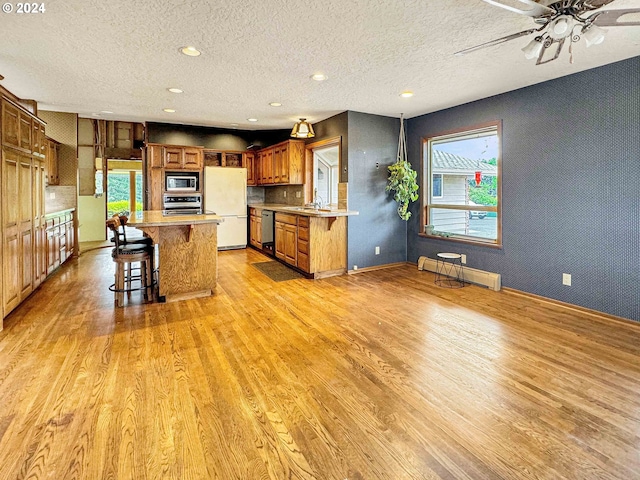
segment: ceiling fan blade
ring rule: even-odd
[[[610,3],[615,0],[584,0],[584,1],[583,5],[589,9],[597,9],[602,7]]]
[[[523,7],[528,6],[529,8],[520,9],[503,3],[504,0],[483,0],[483,1],[492,5],[500,7],[516,13],[536,18],[551,15],[556,13],[555,10],[532,0],[516,0],[523,4]]]
[[[538,31],[538,29],[530,29],[517,33],[513,34],[503,37],[472,47],[456,52],[454,55],[460,56],[474,51],[492,46],[525,36]]]
[[[624,26],[640,26],[640,20],[632,20],[626,21],[620,17],[630,14],[640,14],[640,8],[635,8],[631,9],[609,10],[595,13],[590,17],[595,17],[593,23],[599,27]]]

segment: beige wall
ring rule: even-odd
[[[39,110],[37,116],[46,122],[45,132],[48,137],[60,142],[59,153],[59,175],[60,185],[46,186],[45,203],[45,209],[47,213],[51,213],[70,208],[77,208],[77,114]]]
[[[47,136],[61,143],[59,151],[59,172],[60,186],[77,186],[77,114],[39,110],[37,116],[46,122],[45,132]]]
[[[106,227],[105,223],[106,199],[106,195],[100,197],[88,196],[78,196],[78,214],[79,230],[78,234],[80,242],[98,241],[102,241],[106,240]]]

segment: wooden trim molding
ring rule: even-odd
[[[640,322],[635,321],[624,317],[620,317],[584,307],[569,303],[530,293],[507,287],[502,287],[502,291],[506,294],[521,297],[535,300],[552,305],[564,308],[585,314],[598,319],[620,323],[627,325],[631,324],[640,329]]]
[[[397,267],[402,266],[416,266],[416,263],[408,262],[396,262],[398,263],[393,263],[374,266],[359,268],[356,270],[348,270],[347,272],[349,275],[369,272],[379,270]]]

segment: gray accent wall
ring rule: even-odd
[[[413,118],[408,121],[408,144],[410,161],[422,177],[421,158],[421,139],[449,130],[495,120],[503,121],[502,215],[503,249],[497,249],[419,237],[419,201],[412,206],[414,215],[407,228],[408,261],[415,263],[420,255],[434,257],[437,252],[446,251],[465,253],[470,267],[501,273],[504,286],[634,320],[640,320],[640,57],[634,58],[442,111]],[[562,273],[572,274],[572,286],[562,286]],[[373,221],[359,229],[373,228]]]
[[[390,194],[385,191],[388,175],[387,167],[396,161],[400,119],[348,111],[348,131],[349,135],[348,150],[348,209],[359,211],[359,216],[348,217],[348,269],[353,269],[355,265],[362,268],[406,261],[406,223],[397,215],[397,205]],[[375,246],[380,246],[380,255],[375,255]]]

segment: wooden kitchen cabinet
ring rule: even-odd
[[[59,149],[60,143],[50,138],[45,138],[46,146],[46,152],[45,159],[46,157],[47,180],[48,185],[59,185]]]
[[[26,152],[31,153],[32,151],[32,136],[33,132],[32,121],[31,116],[25,112],[21,111],[19,116],[20,122],[20,148]]]
[[[167,170],[180,170],[184,169],[191,170],[202,170],[203,164],[203,148],[201,147],[173,146],[163,146],[163,167]]]
[[[46,183],[46,175],[45,160],[34,158],[32,164],[33,176],[32,204],[33,206],[33,286],[35,290],[46,278],[47,270],[46,260],[47,256],[46,247],[46,227],[44,215],[45,208],[44,195],[44,187]]]
[[[285,224],[284,227],[285,244],[284,247],[284,260],[291,265],[297,266],[297,226],[293,225]]]
[[[309,249],[309,217],[303,216],[298,216],[297,245],[297,255],[296,266],[308,274],[310,272]]]
[[[260,165],[260,176],[261,174],[259,185],[268,185],[274,183],[273,176],[274,175],[273,168],[273,149],[269,148],[260,151],[258,155],[258,161]]]
[[[46,215],[46,232],[45,236],[46,240],[47,262],[47,275],[53,273],[57,268],[74,255],[76,248],[74,221],[74,211],[67,211],[53,214]]]
[[[18,199],[20,191],[19,176],[21,155],[16,151],[3,146],[2,156],[2,228],[3,294],[3,305],[4,317],[20,303],[20,288],[22,281],[20,274],[21,266],[21,241],[19,229],[20,217],[20,207]]]
[[[33,120],[32,135],[32,154],[43,158],[46,156],[45,133],[45,127],[43,123],[35,120]]]
[[[162,197],[164,191],[163,146],[156,144],[148,144],[143,150],[143,173],[145,177],[145,196],[144,200],[145,210],[163,210],[163,201]]]
[[[0,304],[3,319],[24,300],[45,280],[47,274],[48,248],[46,235],[45,198],[45,187],[51,173],[53,182],[58,183],[57,154],[58,142],[45,137],[45,124],[20,103],[19,99],[4,90],[0,95],[1,112],[0,123],[0,227],[2,247],[0,254]],[[65,235],[66,258],[75,251],[75,232],[72,227]],[[54,150],[55,156],[49,155],[50,148]],[[73,228],[73,215],[69,219]]]
[[[245,152],[243,155],[243,163],[247,171],[247,186],[254,186],[258,184],[258,180],[256,176],[255,159],[255,152]]]
[[[3,98],[2,103],[2,145],[5,147],[12,147],[18,149],[20,148],[20,111],[18,107]]]
[[[187,170],[198,175],[201,180],[203,171],[203,147],[196,147],[147,143],[143,149],[143,173],[145,181],[144,210],[163,210],[163,195],[165,191],[165,176],[167,172]]]
[[[319,278],[346,273],[346,217],[321,217],[283,213],[277,212],[275,226],[275,249],[277,258],[314,278]]]
[[[249,234],[250,244],[258,249],[262,249],[262,219],[261,217],[262,211],[253,207],[249,207]]]
[[[304,184],[304,158],[305,154],[304,145],[304,141],[298,140],[288,140],[258,152],[258,163],[262,170],[258,184],[263,185],[294,184]]]
[[[294,215],[277,212],[275,218],[275,245],[276,257],[293,266],[296,266],[297,256],[297,228],[298,216]]]

